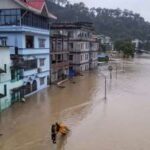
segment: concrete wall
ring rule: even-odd
[[[77,53],[73,54],[73,62],[72,60],[73,64],[80,64],[89,62],[89,53],[87,52],[85,53]]]
[[[74,42],[73,45],[74,48],[73,49],[74,52],[82,52],[80,51],[85,52],[90,50],[90,43],[88,42]]]
[[[9,81],[11,77],[10,68],[11,63],[10,60],[10,55],[9,48],[0,48],[0,68],[4,69],[4,64],[6,64],[7,70],[6,68],[6,73],[0,74],[0,83],[3,82]]]
[[[10,56],[9,49],[7,48],[0,48],[0,68],[4,69],[2,68],[4,68],[4,64],[8,65],[7,66],[6,73],[0,74],[0,93],[3,94],[4,94],[4,85],[7,85],[7,96],[6,94],[5,98],[0,98],[0,111],[5,109],[6,108],[10,106],[11,102],[10,91],[9,92],[10,82],[11,77],[10,70]]]
[[[89,69],[89,63],[85,63],[87,64],[75,65],[74,64],[73,69],[77,71],[78,72],[88,71]]]
[[[10,53],[9,48],[0,48],[0,68],[3,68],[5,63],[7,66],[7,72],[2,74],[0,74],[0,93],[3,94],[4,94],[4,85],[8,86],[7,87],[7,95],[5,97],[1,98],[0,99],[0,111],[1,111],[7,108],[11,105],[11,89],[13,89],[19,87],[23,85],[23,80],[12,82],[11,79],[10,65],[11,67]]]

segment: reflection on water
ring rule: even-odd
[[[65,146],[67,143],[67,136],[59,136],[59,138],[57,144],[57,150],[65,150]]]
[[[150,95],[149,91],[150,87],[149,83],[150,81],[150,60],[147,55],[145,58],[139,58],[132,61],[127,61],[125,64],[125,72],[122,71],[121,64],[118,70],[117,79],[115,70],[112,74],[113,77],[111,81],[109,77],[109,72],[102,68],[99,70],[87,73],[82,77],[75,78],[75,85],[70,82],[65,83],[65,88],[61,89],[53,86],[38,93],[30,97],[25,104],[19,103],[15,104],[9,109],[0,115],[0,133],[3,133],[3,136],[0,136],[0,150],[89,150],[93,149],[112,150],[148,150],[150,146],[149,140],[150,138],[150,123],[149,119],[150,109],[150,103],[149,99]],[[68,125],[71,130],[70,135],[62,137],[63,136],[58,136],[57,145],[53,145],[51,142],[50,133],[50,127],[52,123],[57,122],[63,122]],[[107,77],[107,100],[104,100],[104,79],[100,74],[100,70],[104,73]]]

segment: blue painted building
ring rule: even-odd
[[[21,64],[20,65],[24,66],[23,71],[23,84],[25,88],[24,91],[24,96],[28,96],[42,89],[47,87],[50,77],[50,34],[49,25],[50,19],[56,19],[56,17],[49,12],[46,4],[44,0],[39,0],[41,1],[36,0],[32,1],[26,0],[1,0],[0,3],[0,38],[4,38],[7,41],[8,45],[12,47],[10,50],[11,54],[11,58],[14,62],[13,66]],[[17,77],[17,67],[11,67],[11,74]]]

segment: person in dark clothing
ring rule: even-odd
[[[60,127],[59,123],[56,122],[55,124],[56,126],[56,130],[58,134]]]
[[[53,124],[51,127],[51,138],[54,144],[56,144],[56,125]]]

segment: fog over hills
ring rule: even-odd
[[[82,21],[86,21],[93,22],[97,33],[107,35],[111,37],[115,40],[122,39],[133,39],[138,38],[142,40],[144,40],[149,39],[150,33],[150,23],[146,21],[145,20],[141,15],[132,11],[125,9],[126,10],[117,9],[99,8],[101,7],[93,8],[89,8],[83,3],[76,3],[72,4],[66,0],[47,0],[48,6],[51,12],[55,14],[58,18],[57,22],[61,22]]]

